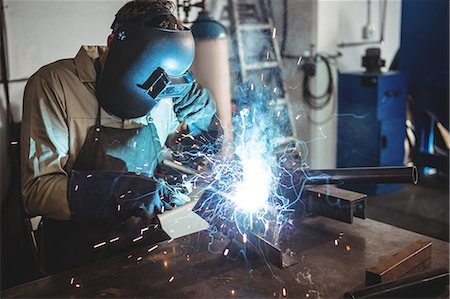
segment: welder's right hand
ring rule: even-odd
[[[145,219],[151,219],[157,215],[157,214],[161,214],[168,210],[170,210],[174,207],[183,205],[191,201],[190,197],[182,192],[178,191],[174,191],[172,187],[168,187],[164,184],[158,184],[155,193],[149,201],[141,204],[137,210],[138,214],[134,216],[139,216]]]
[[[162,185],[157,184],[155,191],[152,195],[147,198],[147,201],[141,202],[138,207],[134,211],[134,215],[146,219],[150,219],[154,218],[158,214],[162,214],[167,210],[171,210],[172,206],[165,200],[166,191]]]
[[[108,171],[78,171],[72,170],[69,177],[68,194],[69,205],[71,212],[71,220],[77,224],[82,225],[97,222],[116,223],[114,222],[125,220],[132,216],[141,216],[143,211],[150,217],[152,213],[155,214],[171,207],[163,202],[161,197],[157,195],[158,185],[156,181],[150,178],[127,173]]]

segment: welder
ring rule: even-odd
[[[162,160],[162,149],[169,134],[179,129],[186,129],[194,136],[206,131],[216,112],[215,103],[209,92],[198,85],[188,70],[194,58],[194,42],[191,32],[172,14],[173,4],[168,0],[136,0],[127,3],[119,10],[111,27],[112,32],[107,39],[107,47],[83,46],[74,59],[63,59],[42,67],[29,79],[24,92],[23,120],[21,141],[22,173],[22,196],[25,208],[29,215],[43,215],[43,258],[47,272],[52,273],[73,267],[124,251],[132,244],[154,243],[165,237],[159,228],[156,214],[186,202],[189,198],[161,192],[164,188],[154,177],[156,168]]]

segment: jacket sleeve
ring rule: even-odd
[[[26,211],[32,215],[40,215],[55,219],[68,220],[71,214],[69,208],[67,197],[68,174],[63,168],[68,160],[69,146],[69,133],[67,123],[67,116],[64,99],[61,88],[57,89],[57,83],[53,84],[35,74],[27,83],[24,94],[21,140],[22,197]]]

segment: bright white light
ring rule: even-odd
[[[247,212],[256,212],[261,209],[265,209],[266,207],[270,192],[271,184],[271,170],[267,162],[261,157],[247,159],[242,161],[243,171],[243,180],[237,184],[236,191],[235,193],[230,195],[230,200],[236,203],[237,207]]]

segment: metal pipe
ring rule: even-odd
[[[291,176],[295,185],[299,183],[307,185],[335,184],[346,183],[350,183],[363,184],[368,183],[372,184],[381,183],[407,183],[418,184],[418,172],[416,166],[409,167],[405,167],[374,167],[352,168],[328,169],[316,170],[304,169],[298,170],[291,174]]]

